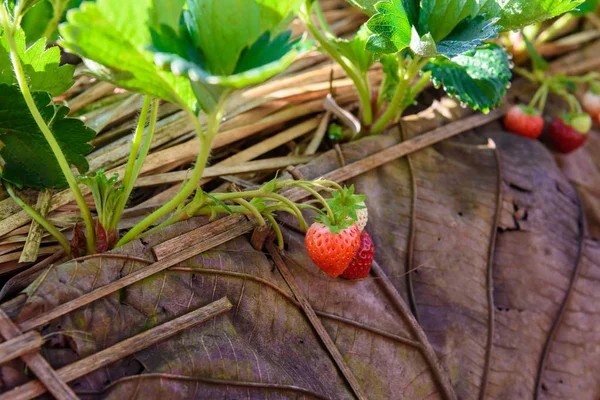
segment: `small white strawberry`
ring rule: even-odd
[[[585,111],[595,120],[600,122],[600,94],[597,94],[590,90],[583,95],[582,99],[582,105]]]
[[[365,228],[365,227],[368,222],[368,210],[365,203],[363,202],[358,204],[359,206],[363,206],[365,208],[363,208],[356,210],[357,220],[356,219],[356,224],[360,232],[362,232]]]

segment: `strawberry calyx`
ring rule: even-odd
[[[541,115],[541,112],[537,109],[531,106],[523,104],[520,104],[516,106],[520,108],[520,109],[525,115],[533,117],[537,117]]]
[[[321,223],[329,228],[332,233],[338,233],[342,230],[355,224],[357,220],[357,211],[367,207],[363,204],[367,196],[363,195],[355,194],[355,188],[353,184],[349,187],[345,186],[339,190],[332,192],[332,197],[326,201],[333,215],[331,215],[322,210],[324,212],[313,219],[317,222]]]

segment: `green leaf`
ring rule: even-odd
[[[435,58],[426,65],[424,71],[431,71],[433,81],[435,86],[443,85],[446,92],[450,95],[457,98],[460,102],[468,105],[475,110],[481,110],[485,112],[500,104],[505,93],[511,77],[509,58],[505,50],[497,45],[490,44],[476,50],[475,55],[460,55],[450,59],[443,57]]]
[[[535,23],[544,21],[572,10],[585,1],[583,0],[515,0],[508,2],[504,0],[486,1],[479,13],[486,13],[491,17],[500,17],[498,24],[502,27],[504,31],[516,30]]]
[[[433,57],[438,54],[436,44],[432,37],[430,33],[420,36],[418,32],[415,27],[412,27],[412,34],[411,38],[410,47],[414,54],[418,55],[422,57]]]
[[[202,90],[215,94],[221,92],[215,86],[232,88],[236,89],[260,83],[283,71],[296,60],[298,56],[308,50],[312,46],[309,42],[298,40],[288,41],[292,32],[286,31],[271,40],[268,31],[251,46],[243,50],[232,74],[228,75],[211,75],[204,67],[203,63],[196,57],[190,57],[186,58],[174,53],[156,52],[155,62],[163,68],[171,69],[176,75],[188,75],[196,89],[197,85],[203,85]],[[188,58],[194,58],[198,61],[192,61]]]
[[[121,197],[125,194],[124,186],[118,183],[119,174],[114,174],[111,178],[107,178],[103,169],[99,169],[94,176],[79,176],[78,180],[89,188],[92,194],[99,220],[104,229],[111,231],[117,227],[112,225],[113,214],[116,210]]]
[[[62,188],[67,186],[66,181],[50,147],[30,113],[18,87],[5,85],[0,85],[0,140],[4,146],[0,149],[0,156],[5,163],[2,178],[17,185],[40,189],[45,188]],[[85,156],[93,148],[88,142],[95,137],[95,132],[85,126],[83,122],[77,119],[66,118],[69,108],[62,106],[56,106],[52,104],[50,94],[43,92],[34,92],[33,95],[36,105],[45,121],[49,124],[69,164],[75,166],[81,172],[85,172],[89,168]]]
[[[24,15],[33,7],[37,4],[43,0],[9,0],[5,3],[7,3],[10,10],[13,11],[18,7],[19,9],[19,15],[23,16]]]
[[[194,91],[202,109],[207,113],[211,112],[224,91],[230,89],[237,89],[262,82],[283,71],[302,53],[308,50],[311,45],[303,40],[290,41],[291,33],[287,31],[281,32],[282,28],[288,25],[291,13],[300,6],[301,0],[276,1],[272,0],[247,0],[237,1],[229,0],[225,2],[213,0],[192,0],[188,2],[190,10],[184,12],[185,26],[177,35],[162,27],[162,32],[154,31],[152,49],[155,53],[155,62],[162,68],[173,71],[176,75],[185,75],[191,80]],[[236,22],[233,26],[230,21]]]
[[[216,205],[220,206],[226,210],[226,212],[230,214],[231,215],[233,215],[233,211],[230,209],[228,205],[221,200],[214,196],[210,194],[205,192],[205,195],[215,202]]]
[[[597,0],[586,0],[581,4],[576,8],[578,9],[572,11],[573,14],[577,16],[583,16],[587,14],[593,13],[597,11],[599,1]]]
[[[354,66],[358,67],[360,71],[365,72],[375,63],[375,54],[367,49],[367,42],[371,34],[368,28],[364,25],[362,25],[357,33],[352,40],[336,39],[332,41],[342,55],[351,61]]]
[[[46,50],[46,42],[45,38],[40,39],[30,47],[26,49],[26,43],[24,31],[18,28],[15,33],[15,40],[18,54],[19,54],[28,83],[29,88],[33,91],[44,91],[49,93],[54,96],[58,95],[62,93],[72,86],[73,80],[74,66],[70,65],[59,66],[60,62],[60,50],[57,46]],[[0,42],[0,84],[15,85],[17,84],[16,78],[13,72],[10,57],[10,50],[6,36],[2,35]]]
[[[371,35],[367,42],[366,48],[367,50],[377,54],[390,54],[398,52],[397,48],[391,40],[379,35]]]
[[[450,58],[470,51],[482,45],[484,41],[497,37],[499,30],[502,28],[496,24],[497,19],[488,19],[483,15],[479,15],[474,18],[467,17],[456,26],[452,32],[437,44],[437,49],[440,54]]]
[[[22,21],[21,26],[25,33],[27,41],[27,45],[30,45],[42,37],[46,29],[46,27],[52,19],[53,15],[53,10],[52,5],[49,0],[45,0],[34,7],[24,16]],[[55,40],[55,37],[50,37],[49,40]]]
[[[473,17],[478,14],[480,1],[472,0],[422,0],[419,18],[419,32],[430,32],[436,42],[440,41],[450,34],[457,26],[463,20],[468,17]],[[491,2],[496,0],[487,0]]]
[[[344,196],[338,191],[332,192],[332,198],[328,199],[327,202],[335,217],[336,222],[336,226],[344,228],[353,224],[357,220],[356,210],[364,208],[362,204],[365,200],[367,196],[354,194],[355,191],[354,184],[349,187],[343,187]],[[351,223],[347,225],[346,219],[350,216]]]
[[[57,27],[60,22],[64,22],[64,17],[67,10],[74,8],[79,7],[83,0],[43,0],[24,15],[21,26],[26,35],[28,45],[33,43],[45,35],[48,41],[56,41],[58,37]]]
[[[329,125],[327,134],[329,139],[333,141],[339,141],[343,139],[344,138],[344,134],[343,129],[340,125],[333,123]]]
[[[298,0],[188,0],[189,11],[184,12],[185,21],[193,43],[197,51],[201,55],[203,62],[203,69],[213,76],[227,76],[233,74],[236,69],[240,55],[244,49],[248,48],[255,44],[268,31],[274,37],[278,36],[288,25],[290,16],[299,8],[303,1]]]
[[[375,4],[382,0],[345,0],[349,3],[355,7],[359,9],[365,13],[370,16],[376,13]]]
[[[368,28],[376,34],[369,39],[368,48],[374,51],[381,50],[378,52],[386,53],[397,52],[405,48],[410,46],[411,38],[411,24],[408,16],[403,7],[403,0],[382,1],[374,5],[378,13],[371,17],[367,23]]]
[[[255,69],[259,69],[268,64],[275,63],[285,57],[294,47],[299,41],[290,41],[291,35],[291,31],[286,31],[271,40],[270,33],[266,32],[250,47],[245,48],[240,55],[234,71],[232,75],[239,74]]]
[[[504,31],[513,30],[535,23],[546,20],[571,10],[584,1],[582,0],[490,0],[485,1],[477,0],[422,0],[419,18],[419,33],[430,32],[437,43],[445,38],[467,17],[475,18],[480,15],[485,15],[487,19],[498,19],[498,24]]]
[[[99,0],[95,3],[84,2],[79,9],[70,11],[67,15],[67,21],[58,28],[63,39],[61,43],[66,49],[82,56],[93,74],[102,79],[129,90],[164,99],[180,106],[195,110],[197,102],[188,78],[175,76],[172,72],[160,69],[154,62],[154,54],[148,49],[152,43],[150,27],[157,18],[153,0],[124,1],[120,0]]]
[[[151,13],[152,23],[153,26],[166,26],[172,28],[177,34],[181,20],[183,7],[187,0],[153,0],[153,8]]]
[[[399,64],[398,59],[396,55],[385,55],[380,58],[380,61],[383,67],[383,72],[384,74],[380,89],[380,97],[389,102],[393,97],[397,87],[400,81],[399,72]]]
[[[420,11],[420,2],[412,0],[402,0],[402,5],[411,25],[416,27],[418,26]]]

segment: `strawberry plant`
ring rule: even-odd
[[[523,32],[520,32],[532,61],[532,71],[517,67],[515,71],[537,85],[538,89],[527,106],[514,106],[507,114],[505,118],[505,125],[506,129],[516,134],[534,139],[540,134],[543,127],[543,121],[542,117],[549,94],[554,94],[562,98],[569,108],[559,116],[554,119],[549,131],[552,143],[557,150],[564,153],[570,152],[583,145],[592,124],[592,118],[597,119],[600,111],[595,101],[596,93],[600,93],[600,75],[596,72],[589,73],[583,76],[570,76],[563,74],[555,74],[549,71],[547,62],[537,52],[533,44]],[[582,98],[583,106],[574,94],[581,85],[588,89]],[[523,110],[518,123],[515,109],[517,108]]]
[[[68,108],[52,102],[52,97],[62,93],[73,84],[73,66],[59,66],[60,52],[58,48],[46,49],[46,41],[43,37],[26,49],[26,37],[19,26],[24,14],[36,4],[35,0],[11,2],[0,5],[0,23],[1,27],[0,50],[0,139],[3,145],[0,151],[2,160],[1,176],[8,193],[61,243],[68,254],[69,250],[65,237],[38,213],[17,197],[12,185],[42,189],[70,187],[89,232],[87,243],[88,252],[94,250],[93,220],[71,168],[75,166],[80,172],[87,170],[88,166],[84,155],[92,149],[88,142],[96,135],[79,120],[67,118]]]
[[[300,4],[299,0],[279,1],[243,1],[224,8],[221,2],[206,0],[188,1],[184,11],[184,1],[148,0],[134,4],[108,0],[86,3],[68,13],[67,20],[60,28],[63,47],[83,57],[92,75],[145,96],[122,181],[117,175],[108,178],[102,169],[89,176],[76,176],[70,169],[75,165],[81,174],[88,169],[84,155],[92,149],[88,143],[95,135],[81,121],[67,118],[68,108],[52,103],[52,97],[66,91],[73,82],[73,66],[59,66],[58,47],[45,51],[45,38],[26,49],[26,37],[20,26],[23,14],[34,5],[30,2],[21,2],[1,8],[3,32],[0,50],[1,74],[0,121],[1,154],[3,159],[2,178],[7,191],[17,203],[55,237],[68,253],[79,255],[105,251],[124,244],[146,232],[198,215],[214,216],[220,213],[239,213],[252,217],[261,225],[272,224],[281,248],[284,241],[274,217],[277,212],[289,212],[297,217],[302,228],[308,228],[301,210],[312,210],[333,229],[354,225],[360,206],[353,200],[363,198],[331,181],[270,181],[259,189],[232,193],[206,193],[198,186],[229,97],[236,90],[262,82],[284,70],[310,45],[302,39],[290,40],[291,32],[284,30]],[[148,216],[120,239],[117,226],[152,143],[160,98],[175,103],[186,112],[200,140],[200,147],[193,171],[174,198]],[[17,196],[11,184],[42,189],[69,187],[81,211],[86,228],[84,233],[76,224],[71,243],[46,219]],[[322,205],[320,209],[309,203],[296,204],[278,193],[291,186],[303,189]],[[83,198],[79,183],[88,187],[94,200],[97,216],[95,222]],[[331,200],[325,200],[318,191],[334,192]],[[210,11],[219,9],[216,19]],[[233,27],[227,21],[240,21]],[[30,158],[32,150],[40,157]]]
[[[79,9],[70,11],[64,24],[59,28],[64,48],[78,54],[84,59],[92,74],[126,89],[175,103],[187,113],[200,141],[200,147],[193,170],[177,195],[130,230],[116,245],[125,244],[174,211],[179,210],[169,221],[176,220],[190,210],[182,205],[196,191],[209,157],[212,142],[218,132],[227,100],[235,90],[260,83],[282,71],[308,46],[303,40],[290,40],[290,33],[284,30],[300,1],[245,1],[228,4],[215,1],[189,0],[184,11],[185,1],[160,1],[122,2],[114,0],[101,0],[95,3],[84,2]],[[122,183],[127,188],[131,187],[139,170],[129,164]],[[126,200],[128,188],[118,202],[116,219]],[[135,139],[131,158],[135,158],[137,147],[142,141],[140,132],[140,140]],[[196,198],[209,203],[210,198],[198,191]],[[199,119],[205,115],[205,124]],[[196,201],[194,207],[199,208]]]
[[[428,0],[420,2],[408,0],[377,1],[373,0],[348,0],[371,17],[350,41],[334,36],[323,17],[318,0],[305,0],[299,15],[323,50],[340,65],[355,85],[361,105],[362,134],[377,134],[399,119],[405,109],[410,106],[429,80],[436,86],[443,86],[446,92],[471,108],[485,112],[499,104],[509,85],[511,63],[504,49],[487,41],[496,37],[500,32],[513,30],[554,17],[575,8],[583,0],[533,1],[518,0],[508,3],[500,1],[488,1]],[[367,70],[377,62],[381,63],[384,76],[379,92],[373,93]]]

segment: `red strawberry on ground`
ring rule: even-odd
[[[541,133],[544,126],[544,122],[543,118],[539,112],[522,105],[513,105],[507,112],[504,118],[505,129],[517,135],[532,139],[536,139]]]
[[[595,121],[600,122],[600,94],[597,94],[590,90],[584,94],[581,100],[582,105],[584,109]]]
[[[360,246],[358,250],[347,269],[343,272],[341,276],[348,279],[359,279],[366,278],[369,274],[374,257],[374,252],[375,250],[374,245],[370,237],[366,231],[362,231],[360,238]]]
[[[572,124],[567,123],[561,118],[555,118],[550,125],[549,132],[551,142],[556,150],[562,153],[569,153],[581,147],[587,139],[587,132],[578,132]],[[580,131],[585,129],[584,123],[579,123],[576,119],[572,120],[577,124]]]
[[[305,246],[310,257],[316,265],[328,275],[332,277],[337,277],[347,268],[360,246],[360,233],[356,224],[341,230],[337,233],[332,232],[329,227],[320,223],[314,222],[306,233],[305,242]]]

